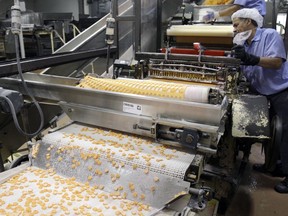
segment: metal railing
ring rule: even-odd
[[[58,32],[58,31],[54,29],[50,31],[51,48],[53,54],[55,51],[55,43],[54,39],[55,37],[60,39],[60,40],[63,44],[64,45],[67,43],[65,33],[64,26],[63,24],[62,33],[62,37]],[[75,25],[71,23],[69,23],[70,24],[68,25],[72,27],[73,37],[74,39],[78,34],[82,33],[81,32],[76,25]]]

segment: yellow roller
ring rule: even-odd
[[[207,103],[210,89],[210,87],[204,86],[192,85],[188,85],[179,83],[165,82],[150,80],[121,79],[111,79],[97,78],[90,76],[86,76],[77,87],[90,88],[99,90],[126,93],[159,97],[176,99],[196,102]]]
[[[231,25],[204,25],[174,25],[167,29],[167,35],[170,36],[197,36],[216,37],[228,37],[233,38],[233,26]]]

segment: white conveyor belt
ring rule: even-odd
[[[149,215],[177,196],[188,192],[191,183],[184,181],[185,173],[195,156],[192,154],[161,145],[145,138],[138,137],[99,128],[94,128],[74,123],[55,132],[45,135],[41,141],[33,146],[31,154],[33,158],[31,166],[9,176],[0,177],[0,215],[122,215]]]
[[[37,155],[33,163],[36,167],[52,169],[59,174],[70,178],[74,178],[78,181],[83,183],[87,182],[91,185],[99,185],[103,186],[103,190],[108,193],[115,193],[115,195],[146,204],[157,208],[161,207],[168,201],[174,198],[176,194],[189,191],[189,182],[184,181],[185,173],[193,160],[195,155],[164,146],[146,139],[138,137],[115,132],[98,128],[93,128],[77,124],[72,124],[65,128],[47,135],[42,140],[37,151]]]
[[[104,191],[97,187],[82,183],[77,182],[74,178],[65,178],[57,174],[51,170],[46,170],[35,167],[30,167],[16,175],[4,183],[0,184],[0,215],[31,215],[35,216],[42,215],[49,215],[54,216],[67,215],[71,216],[78,215],[96,215],[100,216],[113,215],[149,215],[154,209],[140,202],[136,202],[126,199],[118,197]]]

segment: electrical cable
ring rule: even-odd
[[[106,19],[106,30],[105,41],[107,45],[107,52],[106,69],[106,74],[110,73],[109,72],[109,68],[110,52],[110,46],[114,43],[115,25],[115,19],[113,17],[113,12],[112,7],[114,7],[114,1],[113,3],[111,2],[110,12],[110,16]]]
[[[110,58],[110,44],[108,44],[107,47],[107,52],[106,67],[106,74],[109,74],[109,64],[110,60],[109,62]]]
[[[28,95],[32,100],[32,101],[35,105],[39,113],[40,119],[40,125],[38,129],[38,130],[33,133],[28,133],[22,130],[19,124],[14,106],[10,99],[6,97],[0,96],[2,98],[7,102],[10,108],[14,123],[18,131],[24,135],[28,136],[29,137],[33,137],[37,135],[42,129],[44,125],[44,115],[42,110],[39,104],[36,100],[34,96],[33,96],[28,88],[23,76],[22,69],[20,61],[19,46],[19,39],[17,34],[14,35],[15,41],[16,56],[17,66],[18,72],[22,83],[25,90]]]
[[[0,99],[1,98],[6,101],[9,106],[12,116],[16,129],[21,133],[27,136],[31,136],[31,135],[35,136],[33,135],[35,134],[28,134],[22,130],[20,126],[18,121],[16,112],[12,102],[9,98],[4,96],[0,95]]]

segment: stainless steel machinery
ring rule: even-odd
[[[68,119],[64,124],[57,119],[52,119],[47,130],[27,142],[30,151],[28,163],[0,174],[0,214],[16,213],[20,215],[30,214],[37,215],[45,214],[58,215],[183,215],[216,215],[218,209],[230,199],[239,177],[239,164],[236,157],[240,149],[244,151],[243,166],[249,154],[249,146],[253,141],[266,140],[270,138],[267,100],[263,97],[249,94],[241,75],[240,62],[226,53],[222,56],[213,56],[205,54],[201,48],[197,54],[177,54],[170,52],[170,46],[162,53],[149,50],[138,50],[133,57],[133,67],[120,58],[114,68],[114,78],[92,73],[79,78],[60,76],[54,74],[29,72],[24,74],[25,81],[32,94],[39,99],[40,104],[44,107],[53,105],[60,109]],[[17,75],[0,79],[0,85],[4,88],[15,90],[27,95]],[[132,79],[121,76],[123,70],[133,73],[137,79]],[[151,8],[154,2],[144,1],[142,7]],[[45,113],[56,113],[48,109]],[[38,120],[30,116],[34,123]]]
[[[107,210],[104,204],[97,210],[109,213],[115,204],[115,211],[125,211],[122,202],[136,202],[147,207],[141,207],[135,214],[149,215],[167,211],[171,213],[185,211],[199,213],[207,211],[214,212],[217,207],[213,198],[228,199],[234,186],[235,170],[235,160],[237,152],[236,137],[267,138],[267,113],[263,112],[263,102],[255,105],[254,110],[247,110],[247,99],[258,101],[260,96],[241,95],[238,83],[237,61],[227,57],[222,58],[202,56],[203,62],[197,62],[198,56],[185,56],[196,60],[193,65],[190,59],[187,63],[183,55],[179,61],[172,55],[160,65],[161,57],[165,59],[165,54],[137,53],[140,59],[145,60],[149,57],[149,64],[141,66],[145,72],[147,69],[150,79],[134,80],[119,78],[115,80],[90,76],[90,81],[69,78],[63,78],[29,73],[25,74],[26,83],[36,97],[51,103],[57,103],[73,122],[60,128],[56,128],[37,141],[30,143],[32,167],[0,185],[9,200],[15,199],[14,194],[20,194],[29,199],[43,189],[43,181],[53,194],[57,195],[49,181],[47,175],[56,180],[79,185],[78,192],[95,187],[95,191],[90,196],[77,192],[80,199],[72,198],[72,194],[66,194],[68,200],[81,201],[87,196],[86,211],[94,204],[107,203],[110,199],[114,200]],[[50,208],[37,203],[32,205],[31,211],[52,212],[51,208],[58,212],[69,207],[69,202],[61,202],[61,206],[55,206],[53,195],[48,201]],[[3,78],[0,84],[4,87],[24,92],[19,80],[14,78]],[[26,194],[19,188],[12,190],[14,178],[25,180],[26,187],[31,188],[30,195]],[[194,80],[194,85],[172,81],[155,81],[150,78],[159,78],[184,80],[184,74],[178,67],[188,72],[185,79]],[[24,213],[28,207],[23,203],[25,199],[20,197],[17,205]],[[164,97],[159,94],[159,88],[166,88],[172,92]],[[94,193],[106,197],[103,202],[92,199]],[[110,84],[105,88],[113,88],[108,90],[98,89],[107,79]],[[150,88],[143,84],[149,84],[152,95],[142,94]],[[185,90],[183,98],[177,98],[180,93],[182,86]],[[9,203],[3,198],[2,202],[5,209]],[[73,212],[83,212],[79,205]],[[7,195],[5,188],[14,191]],[[176,98],[173,98],[173,87],[175,90]],[[210,63],[203,65],[207,59]],[[170,209],[170,205],[177,205]],[[32,186],[36,183],[37,187]]]

